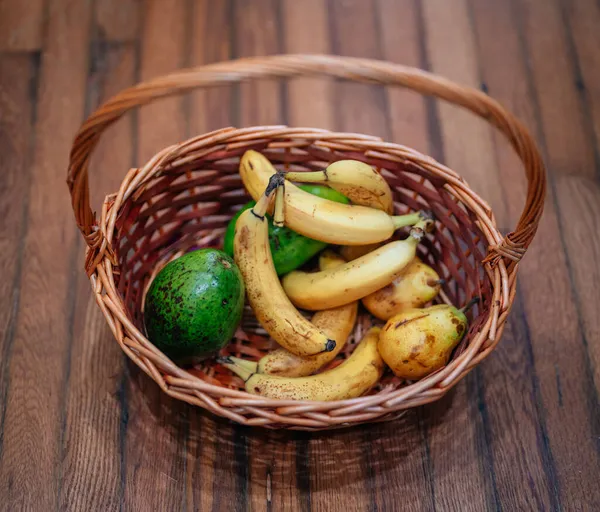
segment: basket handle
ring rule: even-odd
[[[479,90],[459,85],[439,76],[419,69],[381,61],[336,56],[310,55],[280,55],[233,60],[180,71],[144,82],[124,90],[107,101],[88,118],[77,133],[71,150],[67,181],[72,199],[72,205],[78,226],[90,248],[98,248],[104,238],[96,228],[94,215],[89,203],[88,167],[91,155],[103,131],[132,108],[144,105],[156,99],[184,93],[194,88],[241,82],[249,79],[266,78],[285,78],[303,75],[322,75],[348,80],[392,86],[401,86],[463,106],[491,123],[504,133],[523,162],[528,184],[527,195],[523,211],[514,231],[508,234],[498,246],[491,248],[490,259],[504,258],[516,262],[520,260],[535,235],[542,214],[546,188],[545,168],[539,151],[525,127],[496,101]]]

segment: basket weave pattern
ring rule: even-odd
[[[406,409],[437,400],[492,351],[500,339],[515,294],[517,265],[533,237],[542,212],[545,189],[545,173],[539,153],[523,126],[491,98],[479,91],[462,87],[420,70],[377,61],[326,56],[298,56],[288,55],[226,62],[169,75],[123,91],[97,110],[82,127],[73,145],[68,181],[77,222],[88,245],[85,264],[97,302],[122,350],[169,395],[247,425],[314,430],[391,419]],[[446,280],[440,299],[458,305],[477,295],[483,299],[472,312],[470,329],[445,368],[413,384],[387,374],[368,396],[336,402],[316,402],[267,399],[245,393],[242,381],[211,361],[193,370],[178,368],[145,338],[142,326],[143,298],[153,277],[169,261],[194,248],[220,245],[226,224],[239,206],[249,200],[238,174],[239,157],[248,149],[260,150],[281,170],[317,170],[336,160],[353,158],[377,167],[393,189],[396,214],[427,208],[434,212],[437,230],[420,245],[419,256]],[[90,155],[104,129],[130,109],[161,97],[181,93],[197,87],[261,77],[288,77],[303,74],[321,74],[389,85],[401,85],[460,104],[485,118],[504,132],[523,161],[529,184],[525,208],[515,231],[504,237],[498,230],[490,208],[454,171],[415,150],[370,136],[282,126],[222,129],[161,150],[143,167],[129,170],[118,192],[107,196],[98,219],[90,210],[87,171]],[[257,360],[274,346],[247,307],[242,324],[224,352]],[[333,366],[352,352],[355,342],[376,320],[363,311],[348,342]]]

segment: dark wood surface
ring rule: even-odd
[[[0,13],[0,510],[314,510],[350,512],[356,510],[600,510],[600,3],[594,0],[81,0],[1,0]],[[70,143],[78,126],[95,106],[127,85],[178,68],[237,57],[286,52],[324,52],[389,60],[422,67],[489,92],[519,116],[535,135],[549,167],[550,184],[545,213],[536,240],[521,265],[517,300],[499,348],[440,402],[409,412],[396,422],[317,434],[273,432],[236,426],[163,395],[155,384],[125,360],[95,304],[82,267],[84,246],[75,228],[65,181]],[[159,103],[124,118],[104,138],[96,154],[91,180],[95,207],[107,192],[116,190],[126,170],[169,143],[222,126],[282,123],[366,132],[416,147],[448,163],[491,203],[503,231],[514,226],[524,199],[522,168],[506,143],[481,120],[447,105],[441,105],[409,92],[326,80],[300,79],[286,83],[264,81],[226,89],[211,89]]]

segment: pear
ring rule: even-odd
[[[467,330],[468,321],[465,315],[466,307],[461,310],[449,305],[443,304],[420,309],[416,308],[404,311],[390,318],[381,332],[378,344],[379,353],[385,362],[398,377],[409,380],[416,380],[422,378],[443,367],[448,363],[453,350],[461,340]]]
[[[387,320],[404,310],[421,307],[435,298],[444,282],[433,268],[422,262],[419,258],[415,258],[399,277],[387,286],[363,298],[362,303],[369,312],[381,320]]]

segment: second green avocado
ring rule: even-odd
[[[270,216],[269,218],[269,240],[275,268],[278,275],[282,275],[297,269],[326,247],[326,243],[305,237],[286,227],[275,227]],[[306,184],[298,187],[314,195],[340,203],[349,204],[349,198],[326,186]],[[231,220],[228,225],[224,238],[224,252],[233,257],[233,249],[235,225],[241,213],[255,205],[255,201],[250,201],[242,207]]]

